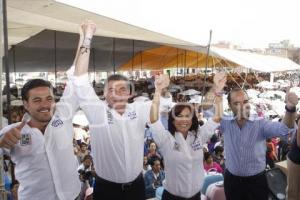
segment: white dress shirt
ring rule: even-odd
[[[106,180],[117,183],[125,183],[133,181],[143,171],[143,158],[144,140],[145,124],[149,121],[151,102],[147,102],[145,103],[139,102],[128,104],[123,115],[121,115],[108,106],[106,102],[100,100],[89,82],[87,74],[79,77],[73,77],[72,79],[80,106],[85,113],[89,121],[90,134],[91,140],[91,151],[96,172],[98,176]]]
[[[74,200],[80,191],[80,182],[77,171],[78,163],[73,151],[73,132],[72,117],[79,104],[74,99],[73,93],[68,85],[64,94],[59,103],[56,104],[56,110],[43,135],[39,129],[30,127],[27,123],[21,130],[21,135],[26,136],[28,140],[24,143],[23,139],[12,149],[10,151],[6,150],[6,153],[10,154],[12,161],[16,164],[15,171],[16,178],[20,184],[18,192],[19,200]],[[12,128],[17,126],[21,123],[15,123],[4,128],[0,131],[0,135],[3,135]],[[67,84],[71,86],[73,84]]]
[[[189,198],[193,196],[201,190],[203,182],[204,177],[203,156],[203,146],[210,138],[214,134],[214,130],[220,125],[211,119],[209,119],[207,123],[200,127],[197,134],[197,140],[193,132],[188,132],[187,138],[185,140],[183,134],[175,131],[175,137],[171,135],[171,133],[163,127],[163,126],[159,119],[157,122],[150,125],[150,127],[153,133],[153,139],[157,144],[164,159],[165,165],[165,172],[166,176],[164,184],[164,188],[169,192],[174,195],[185,198]]]

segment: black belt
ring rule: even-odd
[[[265,178],[265,171],[263,171],[255,175],[251,176],[239,176],[233,175],[230,171],[229,173],[229,169],[228,171],[227,169],[225,173],[229,174],[232,178],[239,180],[241,182],[249,182],[257,180],[257,179],[262,177],[263,175]]]
[[[106,180],[98,176],[97,175],[95,179],[96,183],[108,185],[111,187],[116,187],[121,188],[124,192],[127,188],[128,189],[135,183],[136,183],[142,179],[143,179],[143,175],[141,172],[137,177],[137,178],[130,182],[126,183],[117,183]]]
[[[200,191],[196,194],[193,196],[189,198],[180,197],[172,194],[166,190],[162,191],[165,192],[169,198],[179,200],[188,200],[199,199],[200,195],[201,197],[201,193]]]

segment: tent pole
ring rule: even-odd
[[[199,59],[199,53],[197,51],[197,74],[200,74]]]
[[[204,96],[206,83],[207,81],[207,71],[209,59],[210,48],[211,44],[212,32],[212,30],[210,30],[209,41],[207,47],[206,62],[205,71],[204,84],[202,89],[201,100],[201,104],[202,104]],[[201,112],[203,113],[203,105],[201,108]]]
[[[16,58],[15,54],[17,53],[15,53],[16,49],[15,51],[16,46],[14,45],[12,46],[13,54],[13,59],[14,73],[14,81],[16,85],[16,59],[14,58]]]
[[[55,88],[57,84],[57,55],[56,57],[57,53],[57,44],[56,42],[57,38],[57,34],[55,29],[54,34],[54,66],[55,80]]]
[[[135,76],[133,76],[134,70],[134,56],[135,52],[134,45],[135,41],[133,39],[132,41],[132,66],[131,67],[132,79],[133,81],[133,77]]]
[[[179,70],[178,67],[178,47],[177,49],[177,78],[178,76],[179,71],[178,70]]]
[[[6,0],[3,0],[3,32],[4,50],[4,54],[2,62],[3,62],[5,68],[6,78],[7,99],[7,114],[8,124],[12,123],[11,122],[11,114],[10,105],[11,101],[10,82],[10,77],[8,57],[8,41],[7,22],[7,15]]]
[[[113,74],[117,73],[116,72],[115,66],[116,68],[115,63],[115,38],[113,38]]]
[[[140,53],[140,58],[141,64],[140,68],[141,67],[140,77],[142,78],[142,69],[143,71],[142,67],[143,62],[142,64],[143,61],[142,58],[143,60],[142,55],[142,50]]]
[[[7,106],[8,118],[8,122],[11,123],[10,114],[10,87],[9,72],[8,53],[8,42],[7,23],[7,15],[6,4],[6,0],[2,0],[4,1],[1,1],[2,14],[3,20],[0,20],[2,31],[3,29],[3,34],[1,34],[1,44],[3,41],[4,45],[4,49],[3,50],[1,46],[1,57],[3,54],[0,70],[2,73],[2,68],[5,64],[6,74],[7,97]],[[0,199],[6,200],[7,198],[5,191],[4,182],[3,156],[1,154],[0,159]],[[2,93],[1,91],[0,100],[0,109],[1,107],[0,114],[1,116],[0,123],[2,129]],[[2,88],[2,80],[0,84],[1,88]]]
[[[186,68],[186,49],[184,52],[184,57],[183,70],[183,78],[185,78],[185,76],[186,70],[185,72]]]
[[[95,48],[92,48],[92,56],[93,66],[94,76],[93,87],[95,87],[96,83],[96,73],[95,58]]]

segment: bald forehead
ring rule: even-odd
[[[248,100],[248,95],[243,90],[240,90],[236,91],[232,91],[230,95],[231,101],[231,102],[235,102],[234,101],[243,99],[244,100]]]
[[[106,86],[108,89],[112,88],[127,87],[131,84],[130,83],[129,81],[121,80],[110,80],[112,81],[108,81],[106,84]]]

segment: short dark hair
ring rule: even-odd
[[[222,153],[224,150],[225,149],[221,146],[217,146],[217,148],[216,146],[214,150],[215,154]]]
[[[129,80],[126,76],[119,74],[114,74],[112,75],[111,75],[107,78],[106,83],[108,83],[110,81],[118,81],[122,80],[125,81],[129,81]]]
[[[209,157],[213,157],[212,156],[209,152],[204,152],[204,160],[207,161]]]
[[[85,155],[82,161],[83,162],[87,160],[89,160],[93,161],[93,159],[91,155]]]
[[[82,142],[82,144],[81,142],[79,146],[82,147],[83,145],[87,147],[89,147],[87,146],[89,145],[84,142]]]
[[[28,101],[29,96],[28,95],[29,91],[35,88],[40,87],[47,87],[51,89],[52,90],[53,88],[50,82],[42,79],[33,79],[26,82],[21,91],[21,94],[22,100]]]
[[[195,135],[197,135],[198,127],[199,127],[198,122],[197,116],[196,116],[191,104],[176,104],[169,113],[168,124],[168,129],[170,133],[174,136],[175,136],[176,129],[173,123],[175,119],[173,115],[174,114],[177,118],[181,112],[186,108],[187,108],[191,111],[192,117],[192,124],[190,129],[188,130],[196,132],[195,133]]]
[[[242,91],[247,94],[245,90],[241,88],[236,87],[231,90],[230,91],[228,94],[227,98],[228,102],[229,105],[231,103],[231,99],[232,93]]]
[[[128,82],[130,81],[126,76],[119,74],[112,74],[114,75],[110,75],[105,82],[105,86],[107,86],[108,82],[113,81],[124,81]],[[133,88],[131,86],[131,84],[128,85],[130,92],[131,94],[133,90]]]
[[[155,162],[156,161],[160,161],[161,164],[161,159],[157,156],[153,156],[149,158],[151,159],[148,160],[148,164],[151,166],[154,166]]]

